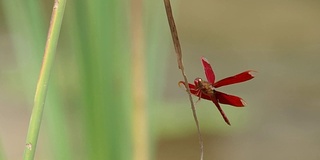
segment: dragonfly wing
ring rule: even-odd
[[[217,91],[215,91],[215,95],[218,100],[219,103],[226,104],[237,107],[244,107],[246,104],[242,98],[232,95],[231,95]]]
[[[212,84],[214,84],[215,79],[215,75],[212,69],[210,64],[206,58],[203,57],[201,58],[203,67],[205,72],[206,77],[209,83],[210,82]]]
[[[249,70],[251,71],[246,71],[236,75],[229,77],[223,79],[213,84],[213,85],[215,88],[219,88],[219,87],[232,84],[239,83],[250,80],[250,79],[254,78],[254,77],[253,73],[256,71],[253,71]]]

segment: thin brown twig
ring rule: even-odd
[[[178,35],[172,12],[170,1],[171,0],[164,0],[165,7],[168,20],[170,28],[173,41],[176,53],[178,66],[181,71],[183,77],[185,82],[185,84],[188,84],[187,76],[186,75],[184,69],[182,58],[182,53]],[[201,155],[200,160],[203,160],[203,152],[204,154],[203,147],[203,140],[201,135],[199,123],[197,118],[195,106],[192,98],[189,86],[190,85],[185,85],[187,89],[187,93],[188,93],[192,111],[193,111],[193,115],[197,128],[197,129],[199,140]]]

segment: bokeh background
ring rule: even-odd
[[[149,146],[142,153],[150,159],[159,160],[183,159],[188,160],[199,159],[200,154],[196,129],[187,95],[176,83],[182,78],[178,69],[162,0],[156,1],[96,0],[92,1],[76,0],[68,0],[66,9],[44,113],[36,159],[54,160],[87,159],[110,159],[123,160],[132,159],[137,142],[146,142]],[[258,71],[255,79],[244,83],[221,88],[220,91],[240,96],[248,103],[244,108],[222,106],[231,121],[232,126],[227,126],[212,103],[204,100],[197,103],[197,110],[204,141],[205,159],[269,160],[298,159],[318,160],[320,156],[320,107],[320,83],[319,79],[320,61],[320,1],[310,0],[273,0],[269,1],[255,0],[223,0],[204,0],[200,1],[172,1],[173,9],[182,47],[185,69],[190,82],[196,77],[205,77],[199,58],[204,55],[210,62],[218,79],[233,75],[249,69]],[[40,68],[53,2],[48,0],[42,1],[1,0],[0,7],[0,159],[20,160],[23,153],[36,84]],[[135,136],[134,132],[136,128],[145,130],[145,136]],[[135,123],[133,118],[142,114],[143,124]],[[133,81],[135,74],[141,75],[140,82]],[[134,102],[137,92],[143,102]],[[137,64],[141,67],[137,72],[133,71]],[[140,54],[136,59],[137,50]],[[144,110],[134,110],[138,107]]]

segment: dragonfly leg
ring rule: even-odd
[[[201,99],[201,93],[202,95],[201,90],[199,90],[197,94],[199,98],[198,99],[195,104],[197,104]]]

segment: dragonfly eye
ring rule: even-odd
[[[202,79],[200,78],[196,78],[194,81],[195,86],[199,86],[199,83],[203,82],[202,81]]]

